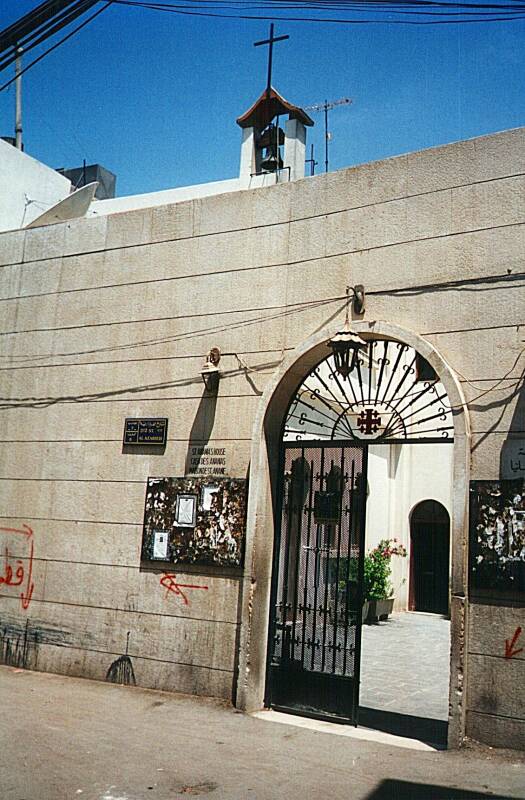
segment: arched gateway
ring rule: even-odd
[[[454,469],[465,463],[466,425],[461,394],[446,366],[427,342],[385,324],[358,330],[367,339],[348,376],[341,375],[327,346],[326,335],[304,347],[267,394],[252,455],[251,519],[255,521],[247,535],[251,572],[245,588],[238,705],[247,709],[267,705],[304,714],[357,722],[368,452],[371,446],[410,443],[430,445],[461,438]],[[455,513],[464,532],[464,504]],[[272,569],[270,563],[271,537],[274,541]],[[271,611],[262,625],[262,601],[266,616]]]

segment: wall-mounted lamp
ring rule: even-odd
[[[364,340],[350,329],[349,318],[349,311],[350,293],[353,293],[354,310],[358,299],[358,292],[361,292],[363,305],[361,307],[363,310],[357,313],[363,313],[364,309],[364,291],[363,286],[359,285],[355,287],[347,287],[347,299],[345,321],[344,327],[333,336],[327,343],[333,353],[336,371],[346,380],[357,364],[359,350],[367,348],[367,344]]]
[[[367,347],[366,343],[363,339],[353,332],[346,326],[328,341],[328,345],[332,350],[334,356],[335,366],[338,373],[346,380],[357,364],[358,354],[359,350]]]
[[[218,388],[220,378],[220,374],[218,366],[221,358],[220,348],[214,347],[209,352],[206,358],[206,361],[201,370],[201,374],[205,387],[208,392],[216,392]]]

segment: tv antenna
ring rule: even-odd
[[[324,103],[315,104],[305,107],[304,111],[310,111],[319,112],[324,111],[325,141],[325,172],[328,172],[328,144],[331,139],[331,134],[328,130],[328,111],[336,107],[336,106],[353,104],[352,98],[345,97],[332,101],[325,100]]]

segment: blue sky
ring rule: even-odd
[[[253,48],[253,41],[267,37],[269,22],[187,17],[116,5],[24,75],[24,140],[27,153],[56,168],[98,162],[117,174],[117,191],[120,196],[237,176],[241,134],[235,120],[265,88],[267,48]],[[386,25],[341,26],[276,21],[276,34],[289,33],[290,39],[275,46],[273,85],[289,100],[302,106],[350,95],[354,104],[331,111],[329,126],[333,136],[330,148],[331,170],[525,124],[525,20],[487,24],[422,26]],[[0,29],[37,5],[38,0],[0,0]],[[14,113],[14,87],[0,94],[0,134],[12,136]],[[324,168],[323,115],[313,115],[317,125],[308,135],[314,144],[319,173]],[[3,72],[2,83],[13,73]]]

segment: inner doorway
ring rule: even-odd
[[[434,500],[426,500],[417,504],[412,513],[410,523],[411,549],[410,578],[410,610],[448,615],[449,609],[449,544],[450,519],[446,508],[440,503]]]

